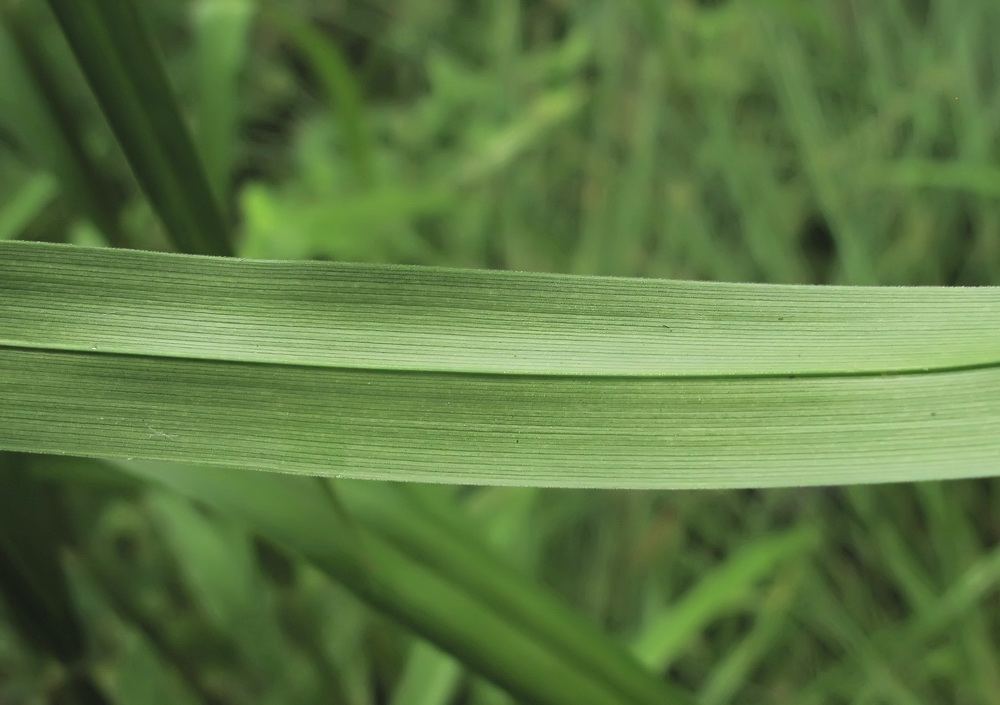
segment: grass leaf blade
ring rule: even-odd
[[[1000,468],[1000,289],[813,287],[713,284],[305,262],[264,262],[10,242],[0,243],[0,389],[0,449],[187,461],[329,476],[477,484],[663,488],[823,485],[989,476]]]
[[[170,88],[166,73],[133,0],[50,0],[51,7],[101,107],[124,151],[135,175],[172,239],[180,250],[193,253],[223,255],[231,254],[226,220],[216,199]]]

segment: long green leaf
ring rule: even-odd
[[[173,460],[332,476],[488,484],[626,487],[726,487],[883,482],[993,475],[1000,469],[1000,289],[815,287],[715,284],[306,262],[249,261],[9,242],[0,245],[0,449]]]
[[[171,91],[165,70],[158,56],[151,37],[132,0],[50,0],[50,4],[73,51],[138,180],[173,241],[185,252],[222,255],[231,253],[226,220],[218,203]]]

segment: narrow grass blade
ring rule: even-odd
[[[758,26],[773,49],[767,55],[775,92],[791,133],[796,141],[802,163],[818,204],[831,229],[831,236],[836,244],[840,272],[834,281],[856,284],[869,284],[878,280],[873,264],[880,243],[866,236],[864,222],[870,216],[867,209],[852,207],[847,186],[852,182],[840,175],[847,172],[832,168],[825,146],[831,139],[831,127],[821,104],[819,92],[809,74],[806,53],[802,42],[797,35],[777,26],[765,10],[758,10]]]
[[[986,476],[1000,470],[1000,289],[816,287],[715,284],[306,262],[266,262],[12,242],[0,242],[0,449],[175,460],[335,476],[480,484],[670,488],[840,484]]]
[[[682,597],[660,614],[648,622],[644,631],[634,643],[633,651],[641,661],[659,672],[668,669],[686,646],[711,620],[729,612],[748,596],[758,582],[772,572],[781,563],[815,546],[819,542],[815,532],[809,529],[800,529],[757,540],[734,555],[725,563],[705,576]]]
[[[50,4],[75,55],[139,182],[175,244],[184,252],[223,255],[231,254],[226,220],[216,200],[173,95],[162,63],[133,0],[50,0]]]
[[[358,185],[363,189],[374,184],[373,140],[366,118],[360,87],[346,59],[338,46],[316,29],[276,4],[266,6],[266,15],[290,41],[291,45],[304,59],[330,102],[332,111],[336,118]]]
[[[459,508],[441,499],[433,511],[414,499],[405,486],[393,484],[343,481],[336,484],[345,504],[365,529],[385,540],[423,565],[438,572],[500,614],[505,615],[508,622],[534,634],[535,639],[566,655],[584,672],[600,674],[625,696],[640,701],[655,699],[655,691],[645,673],[636,668],[636,662],[619,649],[610,650],[589,625],[583,623],[561,603],[538,591],[531,589],[510,569],[510,565],[498,559],[455,518],[461,517]]]
[[[249,47],[250,30],[256,10],[256,2],[252,0],[199,0],[193,7],[193,23],[199,94],[197,109],[197,125],[198,149],[203,158],[208,179],[219,202],[225,204],[229,197],[229,181],[235,156],[239,131],[240,101],[240,80]]]
[[[478,570],[478,566],[428,562],[423,554],[369,529],[366,509],[356,514],[366,527],[360,539],[309,478],[292,478],[263,473],[248,473],[206,466],[135,462],[116,464],[126,472],[167,485],[180,492],[234,514],[255,531],[309,559],[372,606],[388,614],[457,657],[469,666],[528,702],[546,705],[612,705],[630,703],[653,705],[691,702],[688,698],[665,686],[633,663],[630,681],[616,680],[614,663],[623,656],[594,634],[586,645],[604,651],[607,663],[597,661],[584,668],[576,656],[581,648],[573,621],[553,630],[538,629],[540,624],[523,621],[521,612],[509,613],[471,587],[462,576]],[[537,590],[524,584],[519,589],[537,601]],[[438,547],[427,545],[425,549],[434,553]]]
[[[118,206],[112,196],[114,190],[98,165],[85,147],[73,118],[74,111],[58,87],[53,68],[39,49],[40,42],[37,34],[38,8],[26,3],[4,3],[0,8],[0,119],[29,154],[55,176],[63,193],[74,208],[91,221],[112,244],[122,247],[128,244],[118,221]]]
[[[889,185],[894,187],[937,189],[968,193],[989,198],[1000,198],[1000,167],[972,162],[951,162],[923,160],[908,160],[871,168],[870,182],[875,186]]]
[[[791,609],[800,581],[799,572],[792,571],[780,577],[776,584],[767,591],[754,610],[754,624],[747,634],[717,665],[698,694],[698,700],[705,705],[721,705],[735,700],[734,696],[753,680],[754,669],[770,655],[774,653],[775,642],[780,638],[782,631],[792,619]]]
[[[466,185],[486,178],[509,166],[533,147],[537,147],[542,138],[555,127],[575,116],[585,103],[585,92],[576,85],[551,91],[540,97],[526,110],[523,116],[486,138],[473,157],[466,160],[457,170],[453,178],[458,185]]]

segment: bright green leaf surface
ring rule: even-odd
[[[0,447],[12,450],[189,461],[346,477],[493,484],[626,487],[725,487],[876,482],[991,475],[1000,468],[1000,289],[798,287],[695,283],[324,263],[248,261],[0,242]]]

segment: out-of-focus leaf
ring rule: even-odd
[[[139,182],[175,244],[185,252],[224,255],[231,253],[227,222],[216,199],[170,87],[165,70],[134,0],[50,0],[50,4],[75,55]]]
[[[199,92],[197,111],[197,142],[209,181],[220,203],[226,203],[229,195],[228,189],[239,130],[240,100],[240,79],[248,49],[252,21],[257,9],[255,0],[198,0],[193,8],[193,23]]]
[[[0,210],[0,240],[12,239],[18,236],[22,230],[28,226],[54,198],[58,190],[58,186],[56,180],[47,174],[36,174],[25,182],[21,187]]]
[[[109,242],[118,246],[125,246],[125,238],[118,221],[117,206],[112,195],[114,191],[80,139],[79,128],[73,121],[73,110],[58,86],[53,68],[40,50],[40,38],[37,33],[38,9],[25,2],[8,2],[0,6],[0,120],[18,140],[27,152],[37,158],[39,163],[53,174],[70,203],[92,222]],[[28,191],[37,198],[42,191]],[[5,227],[12,227],[15,223],[5,223]]]
[[[163,484],[235,515],[258,533],[306,557],[369,603],[461,659],[466,664],[529,702],[543,704],[688,703],[688,697],[658,681],[576,618],[557,602],[505,571],[489,569],[489,556],[478,556],[465,549],[465,541],[447,540],[447,533],[394,497],[389,486],[356,482],[346,500],[363,531],[349,524],[311,480],[204,466],[135,462],[117,464],[122,470]]]
[[[52,502],[45,490],[29,473],[20,454],[0,453],[0,591],[6,599],[10,619],[27,641],[44,653],[51,654],[64,664],[77,665],[85,656],[83,633],[70,595],[65,575],[59,561],[60,549],[56,528],[51,519]]]

